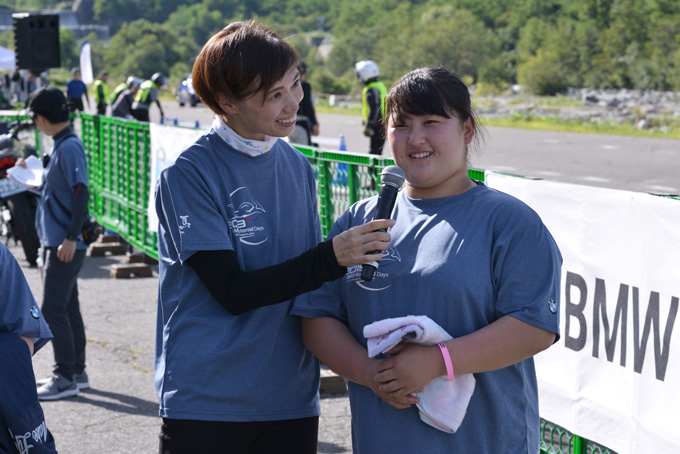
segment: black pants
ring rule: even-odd
[[[382,155],[382,151],[384,146],[385,140],[384,130],[382,126],[378,126],[373,128],[373,132],[370,137],[370,147],[369,154],[374,155]]]
[[[98,104],[97,107],[97,113],[100,115],[104,115],[106,114],[107,106],[106,104]]]
[[[140,121],[149,122],[149,110],[147,109],[132,109],[130,113],[136,120]]]
[[[69,98],[68,100],[68,104],[70,112],[84,112],[84,107],[83,103],[82,98]]]
[[[253,422],[224,422],[185,420],[163,418],[160,436],[159,454],[189,454],[200,453],[223,454],[317,454],[318,425],[319,417],[314,417],[290,420]]]
[[[77,283],[77,278],[84,261],[86,253],[85,249],[76,250],[73,260],[68,263],[61,262],[57,257],[57,247],[49,247],[44,249],[44,272],[42,309],[43,315],[53,335],[52,343],[55,359],[55,366],[54,370],[70,380],[74,374],[82,372],[85,366],[85,353],[86,339],[84,325],[80,310]]]

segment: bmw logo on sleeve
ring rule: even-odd
[[[32,308],[31,306],[30,312],[31,316],[35,319],[40,319],[40,313],[39,309],[35,306],[33,306]]]
[[[551,314],[556,315],[557,313],[557,304],[555,300],[551,299],[548,301],[549,309]]]

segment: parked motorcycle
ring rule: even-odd
[[[0,129],[5,129],[6,133],[0,135],[0,234],[5,237],[5,245],[13,238],[16,243],[20,242],[24,251],[26,259],[32,266],[36,265],[40,244],[35,225],[35,218],[39,200],[39,196],[8,177],[7,170],[15,165],[18,158],[22,157],[26,158],[31,155],[36,155],[35,147],[23,144],[18,138],[19,132],[33,127],[32,122],[18,121],[11,125],[0,123]]]

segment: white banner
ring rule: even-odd
[[[173,126],[167,126],[154,123],[150,123],[151,168],[149,199],[147,212],[149,229],[152,232],[158,232],[158,220],[155,208],[155,190],[158,178],[162,170],[174,162],[180,153],[199,137],[204,131],[200,130],[181,128]]]
[[[81,80],[86,84],[90,84],[94,81],[91,60],[91,48],[90,41],[84,41],[81,46],[80,53],[80,64]]]
[[[621,454],[655,453],[676,454],[680,451],[680,330],[677,318],[680,293],[680,201],[639,193],[520,178],[487,171],[485,179],[488,185],[519,198],[537,211],[559,245],[563,258],[560,322],[561,338],[554,346],[536,356],[541,416],[580,436],[601,444]]]

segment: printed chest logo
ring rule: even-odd
[[[381,291],[391,287],[389,269],[390,265],[401,262],[401,258],[397,250],[390,246],[387,251],[384,251],[378,267],[375,272],[371,281],[365,281],[361,279],[362,265],[351,266],[347,268],[346,281],[347,285],[353,283],[364,290],[373,291]]]
[[[34,306],[30,308],[30,313],[33,318],[37,320],[40,319],[40,313],[39,309],[35,306]]]
[[[249,196],[248,191],[244,191],[246,187],[240,187],[231,193],[232,202],[229,206],[234,214],[228,221],[231,230],[241,243],[248,245],[258,245],[268,241],[268,235],[263,225],[266,214],[266,212],[260,203]]]

